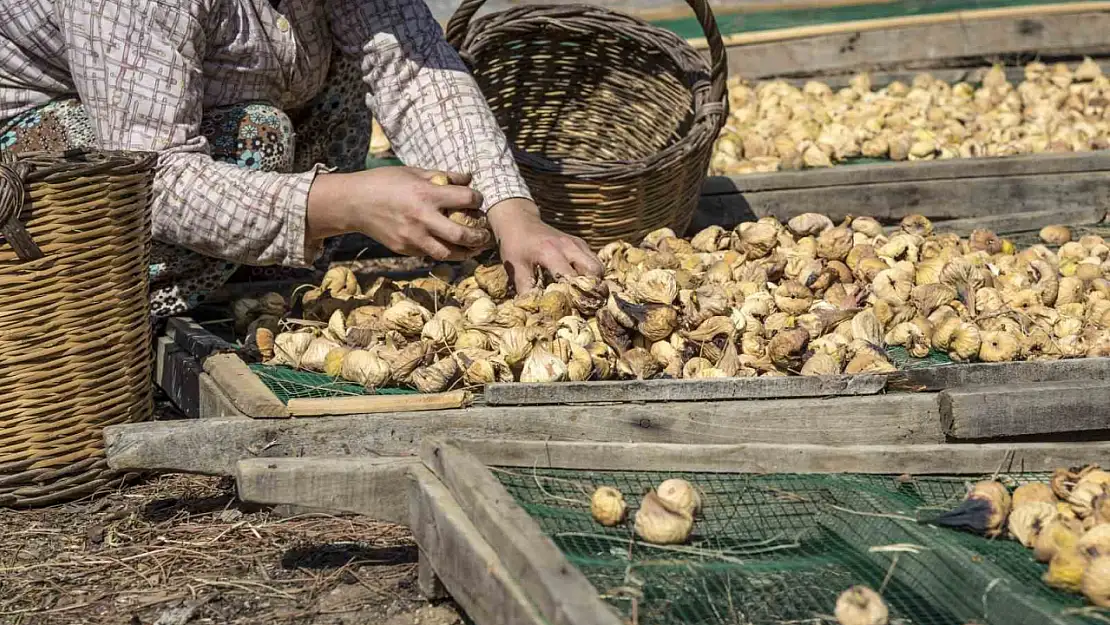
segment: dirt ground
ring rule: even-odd
[[[312,515],[284,518],[239,502],[229,479],[176,475],[150,477],[98,498],[39,510],[0,510],[0,625],[204,625],[454,625],[463,621],[451,603],[432,604],[424,600],[415,586],[417,550],[405,528],[359,518]]]

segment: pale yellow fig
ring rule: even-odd
[[[775,227],[765,223],[755,223],[745,222],[738,227],[739,237],[739,251],[744,252],[750,258],[762,258],[768,255],[778,243],[778,233]]]
[[[339,376],[343,378],[370,388],[384,387],[391,379],[391,372],[390,365],[382,358],[376,354],[365,350],[351,350],[344,355],[341,360]]]
[[[568,375],[568,370],[565,362],[540,345],[531,349],[529,354],[524,362],[520,377],[520,382],[531,383],[547,383],[565,381]]]
[[[605,486],[597,488],[591,497],[591,514],[594,520],[604,526],[611,527],[621,524],[626,519],[627,507],[622,494],[616,488]]]
[[[408,337],[419,336],[424,326],[432,317],[432,313],[422,306],[411,300],[403,299],[385,309],[382,314],[382,325],[385,330],[394,330]]]
[[[842,261],[846,258],[854,243],[851,230],[843,226],[823,230],[817,238],[817,252],[820,257],[825,259]]]
[[[483,296],[472,301],[466,308],[464,312],[464,317],[467,323],[477,326],[485,325],[493,323],[497,317],[498,309],[497,304],[490,298]]]
[[[950,356],[955,360],[966,361],[978,356],[981,346],[981,337],[979,329],[972,323],[963,322],[953,329],[948,347]]]
[[[851,323],[851,330],[852,338],[864,341],[879,347],[883,346],[883,334],[882,326],[879,322],[875,314],[874,310],[869,308],[864,310],[853,317]]]
[[[637,379],[649,379],[653,377],[660,371],[661,367],[648,350],[637,347],[627,351],[616,361],[617,370],[624,376]]]
[[[834,227],[833,222],[827,216],[816,213],[807,213],[795,216],[788,221],[787,227],[797,237],[816,236],[825,230]]]
[[[695,250],[702,252],[715,252],[727,248],[728,235],[727,231],[719,226],[710,226],[698,232],[690,241]]]
[[[532,350],[534,337],[532,331],[523,327],[513,327],[505,330],[500,334],[499,353],[511,367],[524,362]]]
[[[713,368],[713,363],[703,357],[695,357],[688,360],[684,365],[682,371],[682,377],[688,379],[697,378],[702,371]]]
[[[1031,548],[1038,535],[1047,525],[1055,520],[1057,516],[1056,506],[1052,503],[1041,501],[1033,501],[1014,506],[1007,520],[1009,534],[1026,548]]]
[[[841,373],[841,366],[839,360],[835,357],[826,352],[820,351],[815,353],[805,361],[800,371],[801,375],[817,376],[822,375],[837,375]]]
[[[498,264],[487,266],[481,266],[475,269],[474,274],[475,279],[479,287],[491,297],[495,300],[501,300],[507,297],[509,293],[509,278],[506,269],[502,264]]]
[[[1039,234],[1040,238],[1044,243],[1049,245],[1060,246],[1071,241],[1072,237],[1071,230],[1067,226],[1059,225],[1049,225],[1041,229]]]
[[[776,306],[782,311],[788,314],[795,315],[807,312],[814,298],[809,288],[797,282],[787,281],[780,284],[775,290],[773,295]]]
[[[411,373],[411,383],[418,390],[424,393],[435,393],[447,390],[459,375],[458,363],[452,358],[445,358],[425,367],[419,367]]]
[[[835,616],[839,625],[889,625],[889,610],[880,595],[870,588],[865,586],[853,586],[839,595],[834,611]]]
[[[985,331],[980,333],[980,347],[978,357],[981,362],[1005,362],[1015,360],[1020,356],[1022,343],[1021,337],[1005,331]]]
[[[669,304],[675,301],[678,295],[678,285],[675,281],[675,272],[661,269],[654,269],[641,274],[631,293],[640,301],[661,304]]]
[[[663,501],[655,491],[650,491],[643,498],[635,516],[634,530],[639,537],[649,543],[666,545],[683,543],[688,539],[693,527],[693,517],[673,508],[667,502]]]
[[[860,233],[872,238],[880,236],[884,234],[884,230],[879,222],[873,218],[869,217],[857,217],[850,222],[849,226],[852,231]]]
[[[699,492],[691,483],[679,478],[671,478],[660,483],[655,491],[660,500],[671,509],[688,516],[695,517],[702,511],[702,500]]]
[[[331,350],[340,347],[340,344],[328,338],[322,336],[313,339],[308,345],[301,356],[297,367],[312,371],[323,372],[325,367],[326,357]]]
[[[311,332],[281,332],[274,339],[274,357],[269,364],[280,365],[285,365],[295,368],[300,368],[302,357],[315,338]]]

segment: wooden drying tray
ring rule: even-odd
[[[1079,153],[836,166],[829,168],[709,178],[705,184],[694,228],[706,225],[713,219],[727,224],[769,215],[784,222],[799,214],[817,211],[837,221],[851,215],[868,215],[884,221],[896,221],[910,214],[920,213],[934,220],[971,220],[962,229],[984,226],[1002,232],[1038,229],[1053,222],[1075,225],[1102,223],[1106,213],[1104,181],[1110,178],[1110,151]]]
[[[972,67],[1000,59],[1067,58],[1098,57],[1110,54],[1110,44],[1104,34],[1110,26],[1110,2],[1065,2],[862,20],[780,29],[738,33],[725,36],[730,74],[751,79],[834,76],[851,73],[864,69],[874,72],[894,72],[917,68],[933,70],[954,67]],[[696,48],[705,49],[705,40],[693,39],[689,42]]]
[[[585,625],[618,625],[622,623],[599,597],[599,592],[568,559],[496,478],[488,466],[601,470],[701,471],[737,473],[866,473],[903,475],[954,474],[981,475],[1001,472],[1050,471],[1056,467],[1108,461],[1110,442],[1070,443],[960,444],[838,447],[790,444],[690,445],[489,440],[424,441],[417,458],[330,458],[244,459],[233,468],[240,497],[245,501],[360,514],[410,527],[419,546],[418,585],[429,597],[452,596],[478,625],[497,623]]]
[[[187,414],[200,419],[111,426],[105,432],[109,463],[116,469],[151,469],[229,476],[238,460],[252,456],[358,455],[391,456],[413,454],[422,440],[436,436],[541,440],[677,443],[772,443],[784,440],[817,444],[933,444],[948,441],[1006,440],[1034,436],[1076,440],[1097,438],[1110,430],[1110,359],[955,365],[905,371],[887,376],[838,377],[827,380],[782,379],[777,394],[761,380],[722,380],[718,386],[670,381],[622,383],[490,386],[484,402],[467,408],[290,419],[281,403],[259,391],[257,377],[217,371],[210,350],[218,340],[184,320],[174,320],[170,334],[159,341],[158,374],[161,386]],[[760,399],[739,400],[729,392],[747,392]]]

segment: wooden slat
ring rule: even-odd
[[[1065,360],[963,364],[902,371],[891,375],[888,384],[892,386],[902,384],[921,387],[925,390],[938,390],[972,385],[1015,384],[1077,380],[1110,380],[1110,358],[1083,358]]]
[[[477,407],[439,412],[434,415],[404,413],[318,419],[262,420],[238,418],[212,418],[197,422],[162,422],[109,426],[104,433],[109,464],[118,469],[148,469],[230,476],[238,460],[251,457],[402,455],[415,453],[421,440],[434,436],[529,439],[705,443],[780,442],[843,444],[864,443],[885,444],[934,443],[943,441],[935,394],[900,393],[861,397],[751,401],[696,402],[665,404],[570,405],[531,407]],[[220,394],[205,395],[217,402]]]
[[[1030,175],[860,184],[853,186],[819,187],[751,192],[729,196],[720,195],[713,198],[723,203],[740,202],[758,216],[773,216],[783,221],[816,208],[837,222],[850,215],[867,215],[882,220],[898,220],[910,214],[922,214],[932,219],[950,219],[980,217],[1029,211],[1047,211],[1063,206],[1087,206],[1101,202],[1106,172],[1089,173],[1043,174]]]
[[[936,66],[949,59],[982,58],[984,62],[1003,55],[1036,54],[1047,57],[1098,55],[1110,52],[1105,35],[1110,25],[1110,16],[1100,10],[1064,15],[1045,15],[1028,18],[981,19],[972,21],[922,25],[874,30],[856,30],[790,40],[729,46],[727,54],[730,74],[752,79],[843,71],[859,68],[882,69],[900,66]],[[875,20],[870,26],[883,24]]]
[[[423,556],[455,600],[472,620],[481,625],[548,625],[517,581],[515,571],[506,566],[497,550],[486,541],[448,490],[431,472],[418,466],[409,477],[410,527]]]
[[[941,420],[947,434],[954,439],[986,439],[1071,432],[1110,430],[1110,385],[1103,381],[1064,381],[1033,384],[1015,383],[962,387],[945,390],[940,393]]]
[[[848,472],[882,474],[979,474],[1000,471],[1050,471],[1057,467],[1110,461],[1110,442],[1074,443],[948,444],[924,445],[851,445],[841,446],[757,443],[736,445],[684,445],[660,443],[614,443],[487,440],[450,440],[488,466],[543,467],[589,470],[626,470],[755,473],[827,473]]]
[[[410,519],[407,479],[412,468],[421,464],[417,458],[391,458],[359,457],[355,458],[258,458],[241,460],[237,465],[235,475],[238,494],[242,500],[267,505],[287,504],[331,512],[348,512],[362,515],[381,521],[405,525]]]
[[[1110,149],[1092,152],[1014,156],[1010,157],[898,162],[867,165],[849,165],[836,167],[712,178],[705,185],[703,192],[712,194],[821,188],[883,183],[910,182],[1055,174],[1103,172],[1110,170]]]
[[[288,403],[288,411],[293,416],[317,416],[430,411],[465,407],[471,402],[472,396],[468,391],[460,390],[441,393],[423,394],[384,395],[316,398],[293,398]]]
[[[292,416],[288,408],[249,368],[236,354],[215,354],[204,360],[204,371],[222,388],[228,390],[231,400],[244,415],[254,418],[287,418]]]
[[[1082,208],[1041,211],[1021,212],[977,218],[960,219],[936,223],[937,232],[952,232],[965,237],[977,229],[986,229],[999,233],[1007,233],[1039,230],[1045,226],[1057,224],[1074,226],[1096,224],[1102,222],[1106,214],[1105,207],[1086,207]]]
[[[597,591],[579,570],[571,565],[553,541],[545,535],[532,517],[515,503],[512,497],[487,469],[472,456],[451,445],[426,440],[420,453],[424,464],[440,478],[486,540],[494,549],[520,586],[534,602],[545,619],[556,625],[621,625],[622,621],[608,604],[600,599]]]
[[[804,376],[773,378],[739,378],[696,380],[659,380],[572,382],[553,384],[537,384],[517,383],[488,385],[483,393],[488,405],[543,405],[600,402],[661,402],[791,398],[863,395],[872,395],[884,390],[886,377],[879,375]]]

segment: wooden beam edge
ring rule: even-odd
[[[567,382],[547,384],[511,383],[495,383],[487,386],[484,392],[485,403],[490,406],[535,405],[612,402],[666,402],[789,399],[793,398],[876,395],[886,388],[886,376],[861,374],[826,376],[793,376],[785,378],[736,378],[705,380],[658,380]]]
[[[556,625],[622,625],[622,621],[611,607],[599,598],[597,591],[579,570],[570,564],[563,553],[541,529],[534,519],[520,507],[490,471],[475,458],[456,446],[432,438],[421,444],[421,457],[424,463],[444,484],[470,517],[479,531],[515,574],[520,585],[536,603],[543,616]]]
[[[445,485],[427,468],[419,466],[414,468],[406,481],[410,505],[410,518],[407,522],[420,549],[421,561],[429,565],[437,578],[465,612],[478,624],[529,625],[550,625],[518,582],[518,576],[503,560],[481,533]],[[434,586],[427,590],[436,592]]]
[[[775,29],[727,35],[722,38],[725,46],[731,47],[821,36],[905,28],[950,23],[967,23],[977,21],[1012,19],[1016,20],[1039,16],[1101,12],[1110,10],[1110,2],[1087,1],[1083,2],[1066,2],[1051,4],[952,11],[937,13],[847,21],[825,24]],[[692,38],[687,40],[693,48],[700,50],[709,48],[705,38]]]
[[[421,464],[418,458],[410,457],[298,457],[294,458],[251,458],[240,460],[235,469],[237,491],[241,500],[266,505],[285,504],[331,512],[356,513],[376,520],[404,525],[410,520],[407,481],[413,468]]]
[[[1088,152],[959,159],[935,161],[894,162],[854,165],[840,165],[829,168],[742,175],[710,176],[703,185],[703,194],[712,195],[743,194],[833,187],[984,178],[997,178],[1001,181],[1014,177],[1092,173],[1110,170],[1110,149]]]
[[[730,445],[689,445],[658,443],[611,443],[448,439],[445,443],[469,453],[486,466],[539,467],[584,470],[680,471],[734,473],[784,473],[977,474],[999,471],[1050,471],[1059,466],[1073,466],[1110,460],[1110,442],[1068,443],[1014,443],[903,445],[851,445],[841,446],[757,443]]]
[[[203,364],[205,371],[228,396],[237,409],[247,416],[254,418],[287,418],[293,415],[289,409],[249,368],[243,360],[234,354],[216,354],[206,358]]]

